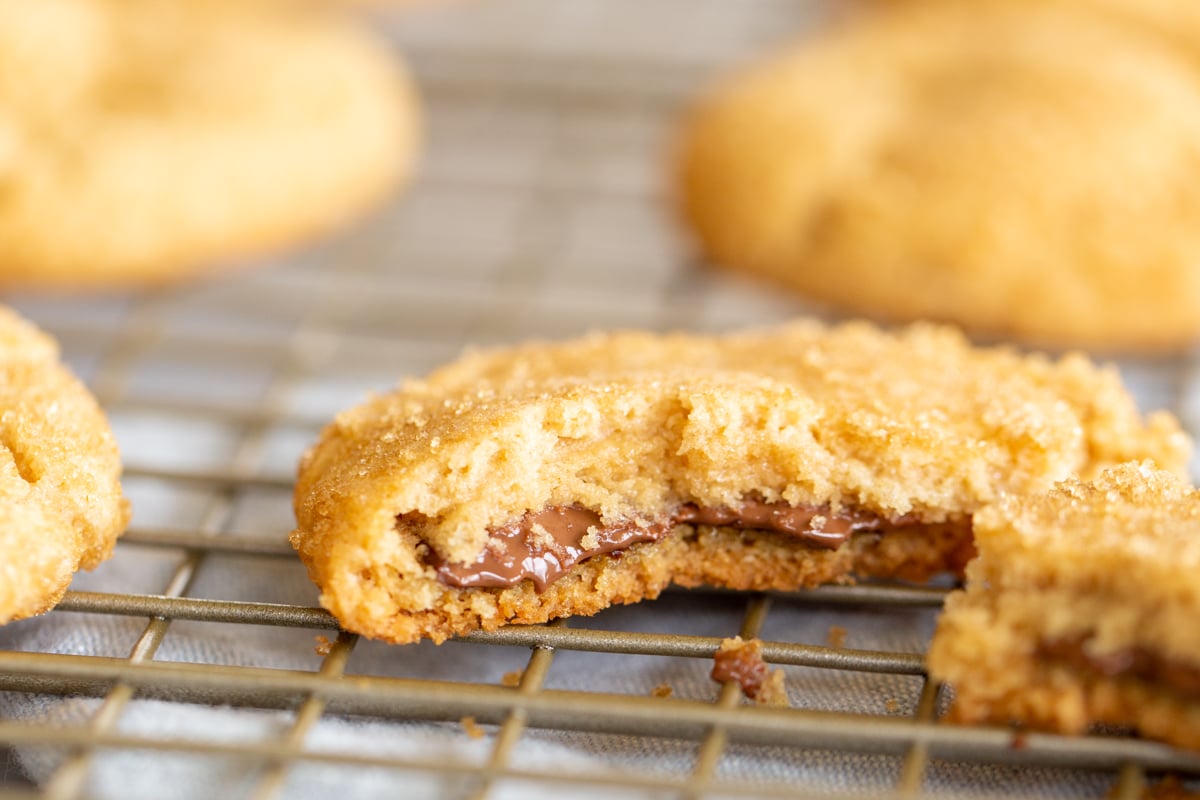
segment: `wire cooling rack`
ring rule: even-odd
[[[428,106],[428,148],[419,180],[398,202],[345,236],[295,255],[194,285],[138,295],[84,300],[9,299],[61,339],[66,356],[108,409],[123,447],[135,518],[111,562],[78,580],[56,611],[0,629],[0,797],[372,796],[497,798],[514,796],[836,797],[1138,797],[1146,777],[1165,770],[1200,775],[1200,758],[1114,732],[1075,739],[941,724],[942,693],[923,673],[923,653],[944,589],[901,586],[834,587],[787,597],[692,591],[587,618],[481,634],[441,646],[386,647],[337,631],[287,543],[294,461],[334,412],[452,357],[466,344],[573,335],[598,327],[722,329],[805,313],[798,301],[691,265],[664,203],[663,177],[672,126],[686,98],[721,67],[812,25],[828,10],[822,4],[784,1],[494,0],[380,19],[415,66]],[[786,670],[791,708],[754,708],[706,675],[723,636],[763,637],[765,659]],[[1190,421],[1194,371],[1189,360],[1123,365],[1144,406],[1171,407]]]

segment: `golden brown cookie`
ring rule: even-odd
[[[620,333],[473,354],[340,415],[301,462],[295,500],[298,528],[291,538],[321,592],[321,601],[350,630],[399,643],[581,613],[655,596],[669,584],[788,590],[847,578],[851,573],[919,579],[961,567],[972,554],[968,521],[976,509],[1005,492],[1042,490],[1070,474],[1145,456],[1181,470],[1190,445],[1169,414],[1141,418],[1113,369],[1100,370],[1078,355],[1056,362],[1003,349],[973,349],[952,329],[921,325],[893,335],[861,323],[829,328],[802,321],[775,329],[721,336]]]
[[[1092,484],[1073,479],[1038,497],[1010,497],[975,514],[975,535],[980,557],[967,568],[968,588],[949,597],[929,654],[930,674],[955,686],[953,717],[964,722],[1010,722],[1078,734],[1091,723],[1102,722],[1136,727],[1144,735],[1191,748],[1200,748],[1200,583],[1200,493],[1180,478],[1146,464],[1126,464],[1106,471]]]
[[[0,285],[68,288],[119,286],[166,281],[214,263],[265,254],[344,224],[379,202],[410,170],[416,138],[416,102],[405,72],[385,45],[337,16],[312,8],[286,8],[269,3],[179,2],[172,0],[0,0],[0,241],[4,241]]]
[[[118,450],[108,423],[92,396],[58,360],[57,346],[51,339],[7,309],[0,307],[0,623],[41,613],[59,601],[77,568],[92,569],[111,554],[114,542],[128,521],[129,511],[119,484],[120,466]]]
[[[1178,347],[1200,335],[1200,192],[1200,64],[1141,25],[1098,10],[1099,0],[1047,3],[1020,0],[972,2],[883,3],[726,80],[698,105],[682,132],[678,168],[681,209],[706,254],[713,262],[771,277],[832,306],[891,320],[929,318],[955,321],[974,331],[1056,345],[1077,344],[1117,351]]]

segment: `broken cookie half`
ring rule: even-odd
[[[1149,457],[1167,469],[1182,470],[1190,444],[1170,415],[1140,416],[1113,369],[1099,369],[1078,355],[1055,361],[1002,349],[974,349],[954,329],[920,324],[893,334],[859,322],[833,327],[801,322],[766,330],[720,336],[621,333],[475,353],[337,417],[301,462],[295,500],[298,528],[291,537],[328,607],[348,630],[395,642],[437,639],[513,623],[533,623],[653,597],[670,585],[789,590],[866,575],[920,580],[943,571],[959,571],[974,552],[969,527],[974,510],[1006,493],[1044,490],[1073,473],[1091,474],[1112,463]]]
[[[1045,495],[1007,498],[980,511],[975,523],[979,556],[967,570],[967,588],[949,597],[928,655],[931,674],[955,686],[951,718],[964,722],[1008,722],[1073,734],[1082,733],[1090,723],[1105,723],[1135,727],[1142,735],[1200,750],[1200,554],[1200,492],[1175,475],[1133,462],[1107,470],[1094,482],[1066,480]]]

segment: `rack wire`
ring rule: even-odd
[[[1114,732],[1075,738],[942,724],[940,687],[925,678],[922,647],[945,588],[877,585],[836,587],[789,595],[688,592],[596,617],[476,634],[443,647],[383,648],[343,632],[322,608],[286,540],[294,459],[332,414],[407,374],[420,374],[470,344],[568,335],[599,327],[720,329],[808,312],[799,302],[691,264],[669,217],[663,179],[672,128],[685,101],[712,73],[821,19],[827,5],[797,1],[494,0],[379,19],[414,65],[428,105],[428,151],[418,183],[394,204],[346,236],[281,260],[185,287],[83,301],[12,298],[15,306],[53,332],[109,412],[122,443],[136,515],[112,562],[80,580],[53,613],[0,628],[0,747],[7,747],[0,797],[72,798],[137,794],[139,783],[113,782],[109,761],[147,771],[172,759],[199,760],[204,768],[188,781],[155,783],[162,796],[205,796],[210,772],[234,764],[236,795],[258,798],[307,795],[307,776],[335,782],[375,771],[401,796],[488,797],[625,793],[657,797],[1012,797],[1139,796],[1148,775],[1166,771],[1200,775],[1200,757]],[[746,706],[736,685],[715,686],[704,677],[723,636],[763,637],[765,659],[787,669],[792,709]],[[1142,401],[1192,418],[1195,370],[1188,359],[1124,364]],[[334,721],[349,719],[442,741],[437,758],[418,748],[386,751],[315,740]],[[209,731],[146,727],[141,708],[161,719],[212,706]],[[674,688],[605,679],[651,661]],[[274,729],[247,736],[242,712],[270,714]],[[524,752],[532,741],[534,755],[573,756],[559,769]],[[907,645],[888,638],[894,624],[918,632]],[[850,682],[827,692],[827,676]]]

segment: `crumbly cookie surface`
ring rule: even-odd
[[[1196,576],[1200,571],[1200,493],[1180,478],[1146,464],[1129,463],[1107,470],[1093,483],[1070,479],[1042,496],[1007,498],[975,514],[975,537],[980,556],[967,567],[968,587],[949,598],[929,653],[930,673],[955,685],[954,717],[966,721],[1016,722],[1078,734],[1091,722],[1131,725],[1149,736],[1200,749],[1200,606]]]
[[[679,197],[684,215],[711,261],[773,278],[831,305],[892,320],[927,318],[954,321],[983,334],[1018,337],[1039,343],[1135,351],[1179,346],[1200,334],[1199,246],[1191,233],[1200,223],[1200,197],[1188,189],[1200,174],[1200,76],[1193,55],[1165,43],[1152,24],[1139,24],[1100,9],[1120,2],[1008,2],[882,2],[828,32],[730,77],[699,104],[684,126],[678,160]]]
[[[415,98],[404,71],[385,45],[331,12],[297,5],[159,0],[0,0],[0,239],[6,243],[0,285],[67,288],[119,286],[167,281],[202,267],[268,253],[343,224],[375,204],[409,171],[416,139]]]
[[[832,327],[800,322],[774,329],[719,336],[619,333],[477,353],[340,415],[302,460],[296,492],[297,529],[292,539],[322,592],[322,601],[349,629],[399,641],[594,610],[656,594],[669,583],[734,585],[740,588],[790,588],[841,579],[851,571],[919,577],[961,564],[962,540],[953,527],[1002,492],[1041,490],[1067,476],[1131,458],[1149,458],[1181,470],[1190,446],[1173,419],[1160,413],[1143,420],[1115,374],[1074,355],[1057,362],[1000,349],[974,349],[952,329],[921,324],[893,334],[859,322]],[[663,517],[685,502],[707,507],[735,507],[747,497],[922,524],[929,529],[853,538],[840,548],[814,551],[771,533],[680,525],[665,539],[585,561],[540,595],[526,582],[504,589],[452,589],[439,582],[429,559],[470,564],[489,544],[489,532],[542,509],[575,506],[597,512],[605,524]]]
[[[57,347],[51,339],[7,309],[0,307],[0,623],[41,613],[58,601],[78,568],[92,569],[110,555],[114,542],[128,521],[129,511],[119,484],[120,466],[118,450],[107,421],[87,390],[58,361]]]

